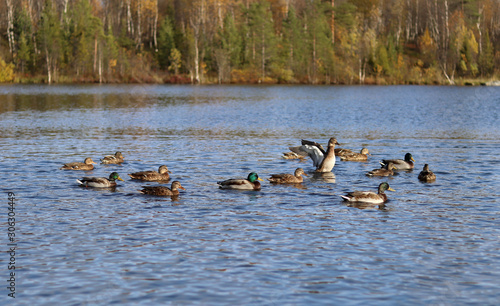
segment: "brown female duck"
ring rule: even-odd
[[[144,171],[128,174],[131,178],[136,180],[151,181],[166,181],[170,179],[170,177],[169,173],[171,173],[168,169],[166,165],[163,165],[159,167],[158,172],[154,171]]]
[[[124,162],[124,158],[121,152],[116,152],[115,155],[110,155],[104,156],[101,160],[101,164],[120,164]]]
[[[386,167],[382,168],[375,169],[371,171],[370,171],[365,175],[370,176],[390,176],[394,175],[394,171],[392,170],[396,169],[393,163],[391,162],[389,162],[389,163]]]
[[[292,174],[272,174],[270,178],[268,180],[272,183],[278,184],[295,183],[302,183],[303,179],[302,175],[308,176],[307,175],[302,168],[297,168],[292,176]]]
[[[359,154],[354,152],[350,153],[343,153],[341,157],[340,155],[340,159],[343,161],[367,161],[368,157],[368,155],[372,155],[368,152],[370,151],[366,148],[362,148]]]
[[[313,162],[313,166],[316,167],[316,172],[331,172],[335,164],[335,145],[339,145],[335,137],[329,138],[328,147],[326,152],[321,145],[315,142],[306,140],[302,140],[302,145],[298,147],[290,147],[289,149],[294,152],[300,155],[304,154],[304,152],[311,158]]]
[[[430,170],[429,169],[429,165],[427,164],[425,164],[422,171],[419,173],[418,178],[421,181],[427,182],[431,182],[436,180],[436,175]]]
[[[139,190],[140,193],[149,195],[162,196],[174,196],[179,195],[179,189],[185,190],[185,189],[181,184],[179,181],[173,181],[170,188],[163,186],[143,186],[143,190]]]
[[[89,157],[87,157],[82,164],[82,162],[77,162],[67,163],[63,165],[60,169],[65,170],[92,170],[94,169],[94,165],[92,164],[97,164]]]

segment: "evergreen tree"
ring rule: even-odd
[[[214,57],[216,61],[219,83],[231,81],[231,69],[238,69],[240,64],[240,59],[242,47],[241,38],[237,29],[232,15],[226,15],[224,19],[222,28],[219,28],[216,36],[214,53]]]
[[[296,10],[292,7],[291,7],[285,20],[283,25],[282,54],[280,57],[285,60],[284,66],[291,70],[292,70],[294,76],[298,76],[305,75],[307,71],[307,53],[306,55],[307,47],[304,42],[305,32],[301,21],[296,14]]]
[[[308,46],[310,55],[309,58],[309,64],[310,68],[309,73],[309,79],[314,84],[318,82],[321,74],[322,74],[328,77],[332,73],[333,63],[333,47],[331,43],[331,33],[329,21],[330,13],[326,6],[329,5],[318,0],[313,0],[310,4],[306,11],[306,21]]]
[[[105,67],[107,76],[109,79],[115,73],[115,69],[118,64],[119,53],[118,48],[118,44],[111,30],[107,35],[103,35],[100,48],[101,52],[101,57]]]
[[[260,71],[260,78],[263,82],[266,77],[268,68],[276,55],[276,47],[277,43],[274,29],[274,25],[270,8],[269,3],[263,0],[257,1],[259,2],[252,3],[248,12],[249,24],[249,31],[250,35],[249,40],[250,43],[246,46],[251,48],[251,65]]]
[[[389,63],[389,59],[387,50],[384,44],[379,44],[377,51],[377,55],[376,66],[381,68],[377,69],[379,73],[381,73],[385,75],[390,75],[391,71],[391,67]]]
[[[356,18],[356,7],[352,3],[346,2],[335,7],[336,32],[338,39],[335,45],[335,50],[339,60],[336,64],[337,70],[337,78],[347,83],[352,83],[354,78],[358,75],[357,67],[358,65],[358,58],[357,58],[360,36],[360,30],[358,26],[358,18]]]
[[[31,38],[33,33],[31,23],[28,15],[24,7],[20,10],[16,10],[16,15],[14,23],[14,39],[17,43],[17,54],[15,58],[18,69],[24,74],[27,67],[32,68],[33,66],[31,62],[33,58],[34,52],[33,46]]]
[[[86,73],[96,72],[98,68],[99,52],[98,48],[103,38],[103,30],[101,20],[93,15],[91,6],[87,0],[79,0],[70,13],[70,26],[68,35],[71,42],[72,49],[67,51],[69,51],[68,58],[70,63],[73,63],[76,75],[83,75]]]
[[[62,35],[58,16],[56,11],[52,6],[52,1],[46,1],[41,16],[38,28],[37,37],[45,62],[47,77],[47,81],[49,84],[58,79],[56,74],[62,53],[61,51],[62,45]]]
[[[26,64],[30,62],[31,56],[30,57],[31,52],[26,35],[24,32],[21,32],[20,38],[18,40],[17,57],[16,57],[18,64],[21,68],[21,73],[23,73],[24,75]]]
[[[224,19],[224,27],[220,34],[221,38],[222,48],[227,51],[229,58],[230,66],[233,68],[238,68],[241,62],[240,57],[241,57],[242,41],[240,34],[236,26],[233,16],[227,15]]]
[[[484,42],[482,52],[479,56],[479,68],[482,75],[485,76],[492,74],[494,70],[495,59],[493,46],[490,40],[489,32],[487,31],[485,36],[484,38]]]
[[[174,33],[173,25],[169,16],[166,16],[160,26],[158,37],[158,49],[157,58],[159,65],[161,69],[166,69],[170,64],[169,58],[172,54],[172,50],[175,48]]]

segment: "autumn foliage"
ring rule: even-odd
[[[231,0],[0,0],[2,16],[0,27],[0,82],[91,82],[114,83],[119,82],[180,83],[205,84],[209,83],[324,84],[453,84],[475,79],[488,80],[500,76],[500,4],[495,0]]]

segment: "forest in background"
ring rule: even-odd
[[[500,0],[176,0],[0,0],[0,82],[41,83],[179,83],[206,84],[242,83],[343,84],[463,84],[468,82],[498,79],[500,75]]]

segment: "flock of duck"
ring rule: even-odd
[[[303,159],[310,158],[317,173],[331,172],[335,165],[337,155],[343,161],[366,161],[370,152],[364,147],[359,154],[348,149],[334,148],[339,144],[333,136],[329,141],[326,150],[318,143],[302,139],[301,146],[290,147],[290,152],[283,153],[283,159]],[[366,191],[353,191],[341,196],[344,201],[380,205],[387,201],[386,191],[394,191],[386,181],[378,185],[378,192]],[[386,159],[380,161],[381,167],[365,173],[369,176],[380,176],[385,177],[394,175],[394,171],[407,170],[413,170],[415,161],[410,153],[406,153],[404,159]],[[259,181],[263,181],[256,172],[251,172],[246,179],[229,179],[217,182],[220,189],[249,190],[261,190],[261,185]],[[116,181],[124,181],[117,172],[112,172],[108,178],[102,177],[84,177],[77,180],[78,184],[84,187],[103,188],[112,188],[117,186]],[[166,166],[162,164],[157,171],[141,171],[128,174],[132,180],[166,182],[170,180],[170,172]],[[163,186],[143,186],[139,192],[143,194],[162,196],[179,196],[179,190],[186,190],[179,181],[172,181],[170,188]],[[302,168],[297,168],[293,174],[272,174],[268,180],[274,184],[298,184],[303,182],[303,176],[308,176]],[[93,170],[95,162],[89,157],[82,162],[65,163],[60,169],[67,170]],[[124,162],[124,158],[121,152],[117,152],[113,155],[108,155],[101,159],[101,164],[120,164]],[[423,170],[418,174],[418,179],[425,182],[431,182],[436,180],[435,174],[429,170],[429,165],[425,164]]]
[[[330,138],[326,151],[319,143],[306,140],[302,140],[302,145],[289,148],[291,152],[284,153],[284,159],[303,159],[307,157],[311,158],[316,172],[331,172],[335,164],[336,156],[339,156],[342,161],[368,161],[369,149],[363,148],[359,154],[347,149],[334,148],[338,143],[335,138]],[[357,191],[349,192],[345,195],[340,195],[344,201],[368,204],[384,204],[387,200],[387,196],[384,191],[395,191],[387,182],[383,182],[378,187],[378,193],[370,191]],[[403,171],[413,170],[415,161],[410,152],[406,153],[403,159],[385,159],[380,161],[381,168],[375,169],[366,173],[367,176],[378,176],[385,177],[394,175],[394,171],[404,170]],[[419,173],[418,180],[426,182],[432,182],[436,180],[435,174],[429,170],[428,164],[425,164],[423,170]]]
[[[124,181],[117,172],[112,172],[108,178],[102,177],[84,177],[80,179],[77,179],[77,183],[83,187],[104,188],[113,188],[117,186],[116,181]],[[141,171],[128,174],[133,180],[167,182],[170,178],[170,172],[165,164],[159,167],[158,172],[154,171]],[[186,189],[182,186],[179,181],[173,181],[170,188],[163,186],[143,186],[143,189],[139,192],[146,194],[168,196],[174,196],[179,194],[179,189],[184,190]],[[82,162],[74,162],[65,164],[59,169],[64,170],[83,170],[88,171],[94,169],[94,164],[98,164],[89,157]],[[117,152],[113,155],[107,155],[99,161],[103,164],[120,164],[124,162],[124,158],[122,152]]]

